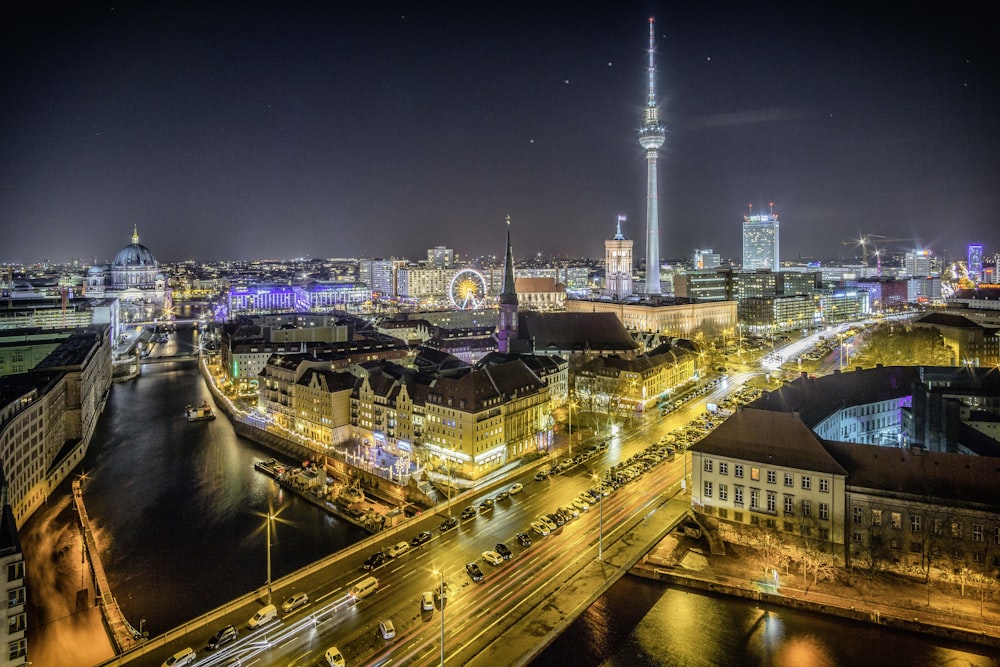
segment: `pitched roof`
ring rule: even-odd
[[[519,314],[518,338],[529,341],[534,352],[557,351],[564,350],[578,352],[589,350],[596,352],[609,352],[632,351],[639,347],[635,342],[614,313],[592,313],[558,312],[551,313],[523,312]]]
[[[990,505],[993,511],[1000,511],[1000,460],[989,457],[980,457],[949,453],[936,453],[906,448],[894,448],[843,442],[825,442],[826,447],[832,456],[848,471],[847,484],[850,489],[881,491],[893,494],[908,494],[924,500],[936,499],[946,501],[950,506],[955,501],[960,501]]]
[[[691,447],[691,451],[801,470],[846,476],[847,472],[824,448],[819,438],[794,414],[742,408],[699,442]]]

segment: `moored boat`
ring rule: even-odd
[[[190,421],[214,420],[215,416],[214,412],[206,400],[202,405],[197,407],[189,405],[186,407],[185,414],[189,422]]]

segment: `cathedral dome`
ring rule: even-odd
[[[158,266],[155,258],[149,249],[139,243],[138,231],[134,230],[131,243],[120,250],[113,261],[113,266],[118,267],[133,267],[146,266],[153,267]]]

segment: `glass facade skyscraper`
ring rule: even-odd
[[[776,272],[779,268],[779,223],[777,214],[770,213],[744,216],[742,233],[743,241],[743,270],[769,269]]]

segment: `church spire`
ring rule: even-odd
[[[511,341],[517,338],[518,322],[518,301],[515,286],[512,249],[510,239],[510,215],[506,217],[507,228],[503,288],[499,301],[497,333],[497,343],[498,351],[505,354],[511,352]]]

